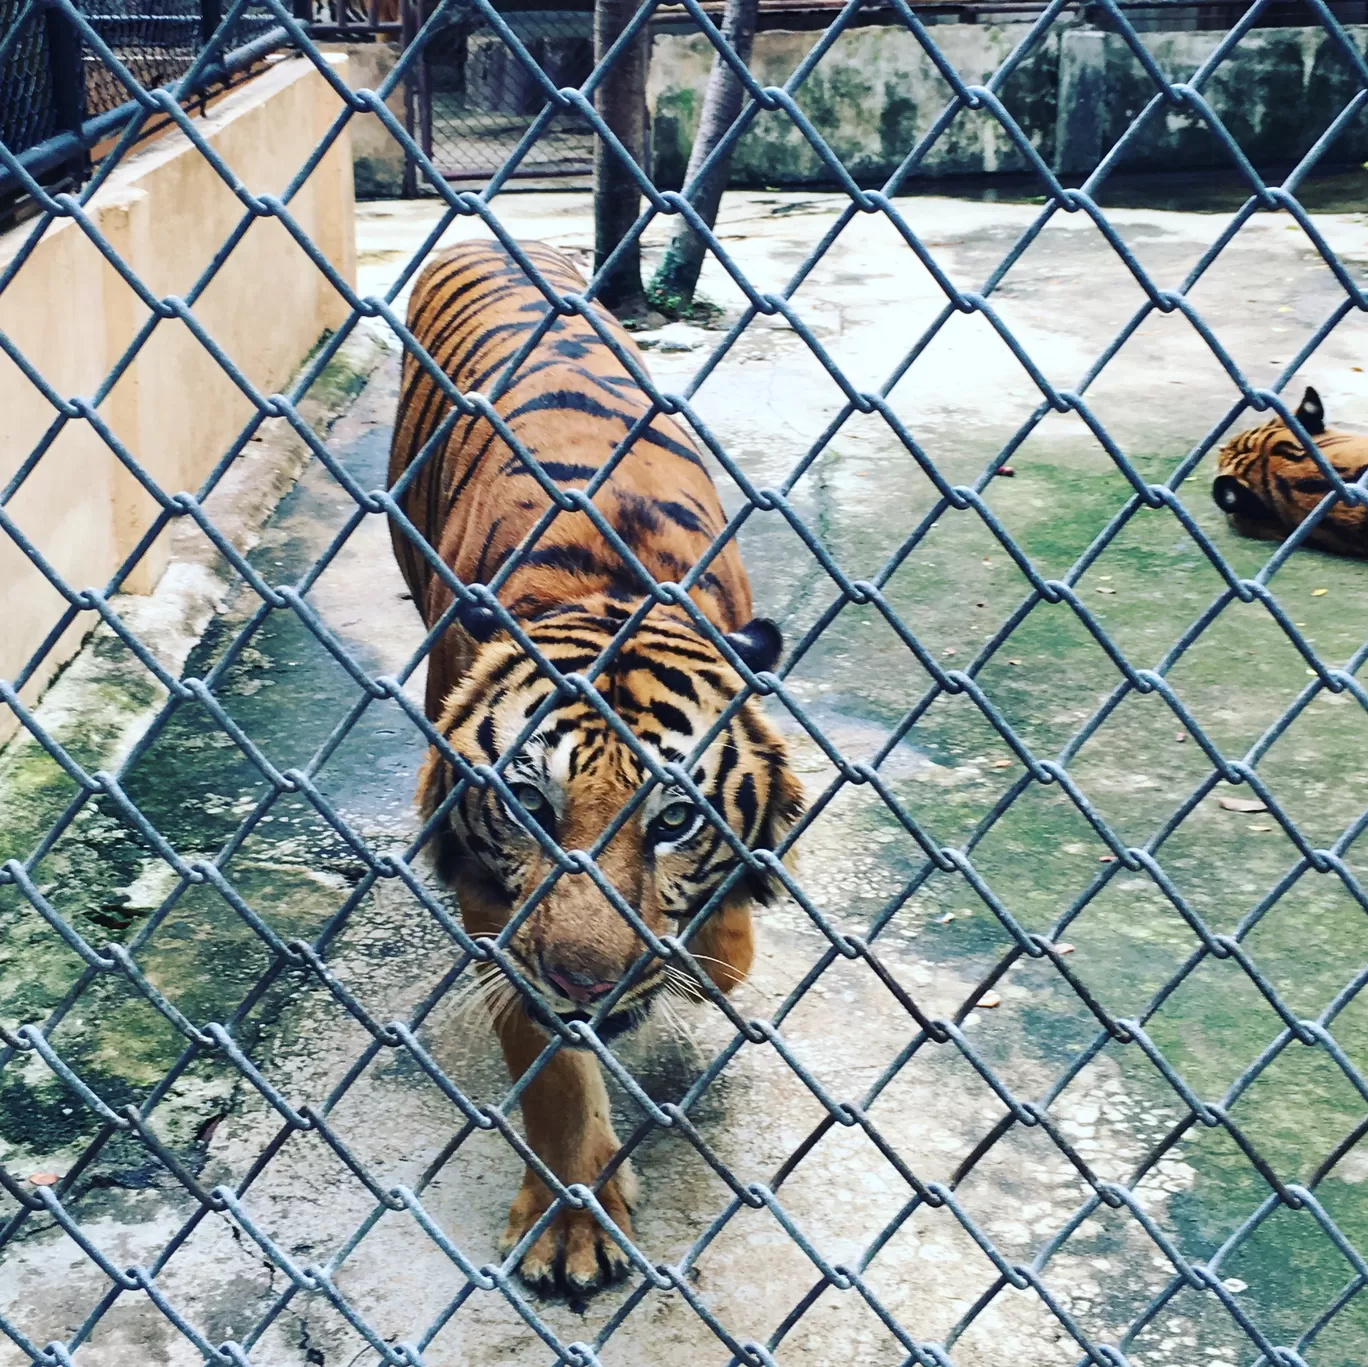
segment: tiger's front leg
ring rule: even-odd
[[[621,1145],[611,1126],[609,1100],[597,1060],[591,1052],[561,1048],[520,1095],[528,1145],[563,1183],[592,1186]],[[626,1256],[589,1210],[562,1209],[523,1255],[519,1269],[525,1281],[544,1294],[563,1286],[573,1293],[585,1294],[625,1276],[629,1265]],[[506,1015],[498,1031],[511,1078],[517,1081],[544,1050],[548,1036],[519,1007]],[[529,1167],[509,1213],[509,1221],[499,1245],[505,1257],[553,1203],[553,1193]],[[625,1236],[633,1237],[629,1208],[636,1200],[636,1182],[628,1164],[623,1163],[598,1192],[598,1201]]]

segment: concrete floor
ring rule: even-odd
[[[218,899],[195,889],[164,915],[165,877],[105,813],[96,813],[62,838],[45,864],[47,894],[95,942],[156,922],[139,962],[193,1020],[226,1020],[267,963],[254,938]],[[876,388],[942,302],[934,283],[882,219],[855,220],[798,292],[801,313],[857,387]],[[1138,302],[1138,288],[1082,217],[1053,222],[996,294],[1002,315],[1054,384],[1071,388]],[[972,481],[1038,400],[1029,378],[981,318],[954,318],[892,394],[894,408],[952,482]],[[759,487],[780,484],[840,406],[841,394],[790,329],[760,320],[697,394],[698,409]],[[1283,217],[1260,217],[1208,274],[1193,298],[1237,361],[1266,384],[1340,297],[1334,279]],[[1089,394],[1096,411],[1145,476],[1162,478],[1231,401],[1231,384],[1181,317],[1148,321]],[[851,578],[874,576],[932,502],[932,488],[878,420],[852,421],[791,493],[792,504]],[[1012,458],[1016,477],[989,486],[992,508],[1045,575],[1062,575],[1126,498],[1126,485],[1079,420],[1051,416]],[[890,579],[887,596],[917,635],[949,663],[966,663],[1024,595],[1023,578],[972,514],[950,514]],[[1170,514],[1136,519],[1079,585],[1133,663],[1152,667],[1220,586]],[[848,608],[793,671],[791,688],[846,757],[866,759],[926,686],[921,668],[876,615]],[[232,667],[222,696],[280,769],[305,762],[357,697],[355,686],[291,618],[274,615]],[[205,718],[183,709],[141,762],[128,790],[183,855],[214,853],[260,793],[260,778]],[[1116,682],[1111,663],[1064,611],[1039,608],[982,676],[982,685],[1038,755],[1055,752]],[[1304,684],[1304,666],[1257,609],[1228,611],[1173,672],[1174,687],[1227,753],[1240,754]],[[965,703],[943,699],[884,764],[885,778],[941,842],[962,842],[1018,771],[1001,741]],[[1205,771],[1200,753],[1153,698],[1122,706],[1070,768],[1125,840],[1141,844]],[[1005,933],[964,881],[937,875],[898,912],[881,941],[885,962],[928,1015],[951,1015],[1008,945]],[[1047,929],[1096,872],[1103,847],[1054,790],[1029,790],[975,852],[975,866],[1028,929]],[[915,1031],[896,1001],[863,966],[837,962],[784,1021],[784,1040],[837,1099],[858,1099]],[[1120,876],[1073,925],[1073,967],[1117,1016],[1137,1011],[1194,947],[1192,934],[1147,879]],[[313,935],[356,885],[362,868],[304,807],[281,800],[232,861],[235,886],[284,935]],[[849,789],[824,812],[800,852],[803,887],[844,930],[863,929],[919,866],[915,849],[871,793]],[[926,1046],[878,1099],[869,1114],[921,1178],[945,1180],[1003,1112],[999,1101],[952,1047]],[[693,1112],[709,1144],[743,1181],[768,1181],[824,1112],[773,1049],[745,1046]],[[830,1263],[853,1263],[907,1198],[906,1184],[861,1133],[834,1128],[781,1187],[785,1208]],[[382,1185],[414,1184],[458,1127],[458,1114],[416,1066],[384,1054],[364,1070],[332,1115],[338,1132]],[[946,1211],[919,1210],[870,1263],[868,1284],[918,1340],[940,1340],[993,1280],[994,1268]],[[445,933],[387,884],[366,896],[329,953],[329,965],[380,1020],[406,1017],[452,963]],[[1034,1099],[1093,1036],[1092,1019],[1049,966],[1030,963],[998,983],[999,1005],[969,1015],[968,1036],[1018,1096]],[[1367,733],[1351,702],[1317,701],[1260,767],[1313,842],[1327,845],[1368,803]],[[1119,1181],[1180,1115],[1178,1100],[1135,1049],[1102,1051],[1050,1109],[1098,1173]],[[695,1289],[734,1336],[764,1342],[815,1282],[816,1270],[770,1215],[743,1210],[699,1259]],[[465,1280],[410,1217],[382,1216],[336,1273],[336,1285],[383,1339],[418,1341]],[[1298,1013],[1315,1016],[1365,960],[1363,916],[1324,879],[1295,889],[1249,940],[1250,951]],[[254,1002],[234,1032],[295,1104],[322,1101],[369,1039],[328,995],[289,977]],[[1152,1034],[1201,1095],[1216,1098],[1279,1030],[1276,1016],[1224,963],[1205,969],[1155,1017]],[[293,1137],[251,1187],[247,1209],[299,1263],[331,1258],[373,1210],[371,1198],[316,1138]],[[1278,829],[1208,801],[1165,849],[1165,868],[1214,927],[1228,932],[1293,859]],[[1110,1342],[1166,1279],[1167,1262],[1133,1218],[1105,1212],[1081,1225],[1044,1272],[1052,1293],[1088,1332]],[[961,1186],[961,1200],[1009,1258],[1024,1260],[1065,1225],[1086,1188],[1043,1135],[1017,1130]],[[420,638],[380,520],[365,520],[308,594],[317,611],[372,673],[398,671]],[[1189,1257],[1207,1258],[1267,1191],[1228,1140],[1193,1130],[1140,1186],[1147,1211]],[[1271,1221],[1221,1272],[1274,1343],[1292,1343],[1350,1277],[1349,1267],[1304,1217]],[[283,1277],[223,1219],[198,1225],[157,1279],[166,1297],[213,1342],[245,1336],[284,1289]],[[1235,1114],[1285,1180],[1302,1180],[1363,1112],[1343,1078],[1303,1054],[1278,1063]],[[319,775],[324,791],[374,850],[402,847],[420,744],[396,707],[373,704]],[[277,1127],[232,1069],[207,1059],[187,1069],[156,1113],[209,1185],[240,1180]],[[75,1206],[90,1237],[119,1265],[153,1261],[190,1208],[131,1145],[98,1160]],[[38,1343],[69,1337],[109,1283],[59,1230],[36,1223],[6,1251],[0,1309]],[[58,1048],[104,1096],[141,1095],[176,1057],[176,1040],[148,1008],[111,988],[57,1031]],[[639,1153],[638,1243],[653,1261],[677,1261],[729,1199],[726,1187],[681,1139],[656,1134]],[[491,1259],[519,1166],[502,1139],[476,1134],[425,1191],[425,1209],[477,1265]],[[757,287],[778,290],[841,208],[834,195],[730,196],[721,235]],[[364,488],[382,481],[399,357],[371,334],[334,377],[327,441]],[[64,1171],[94,1132],[37,1061],[0,1089],[0,1144],[12,1172]],[[1334,665],[1364,641],[1366,568],[1307,551],[1277,576],[1279,598]],[[907,216],[957,283],[976,289],[1036,211],[1033,205],[907,200]],[[741,538],[759,604],[798,640],[835,591],[778,515],[756,515]],[[330,542],[352,505],[315,462],[256,537],[252,560],[272,582],[293,582]],[[651,1292],[598,1353],[612,1367],[724,1365],[731,1356],[679,1296]],[[775,1351],[781,1364],[900,1364],[906,1354],[855,1293],[826,1291]],[[1004,1291],[951,1351],[962,1367],[1076,1362],[1080,1352],[1034,1295]],[[1132,1363],[1233,1367],[1255,1353],[1214,1297],[1183,1290],[1128,1352]],[[497,1293],[476,1292],[434,1336],[424,1358],[434,1366],[549,1363],[555,1357]],[[375,1354],[322,1297],[295,1296],[269,1325],[252,1360],[281,1365],[371,1363]],[[61,733],[104,756],[127,744],[136,707],[101,673],[100,643],[44,704]],[[770,1016],[826,946],[797,906],[766,912],[757,969],[736,1000],[745,1015]],[[650,1025],[621,1055],[654,1096],[677,1097],[731,1036],[724,1019],[701,1009],[687,1038]],[[95,1367],[199,1360],[146,1298],[122,1296],[74,1360]],[[1226,220],[1214,215],[1121,209],[1115,225],[1162,286],[1174,287]],[[41,1019],[77,971],[31,912],[0,947],[0,993]],[[426,1019],[420,1038],[469,1096],[498,1101],[507,1083],[491,1040],[448,998]],[[1368,430],[1364,321],[1351,315],[1290,388],[1316,383],[1333,424]],[[364,204],[357,216],[362,292],[385,289],[431,227],[433,204]],[[0,758],[0,806],[22,815],[0,847],[24,851],[70,791],[32,749]],[[588,257],[593,233],[586,196],[534,194],[499,201],[508,228]],[[176,639],[188,673],[208,670],[256,603],[220,579]],[[1353,1153],[1319,1189],[1325,1206],[1360,1250],[1368,1246],[1368,1154]],[[1243,574],[1270,550],[1232,537],[1210,504],[1207,464],[1183,488],[1188,508]],[[582,1308],[551,1301],[535,1307],[563,1341],[592,1341],[627,1295],[616,1290]],[[1318,1341],[1316,1367],[1361,1365],[1368,1324],[1361,1297]],[[651,351],[651,370],[667,390],[685,386],[717,337],[686,334],[686,349]],[[1330,214],[1319,227],[1361,280],[1368,262],[1365,215]],[[815,796],[833,777],[828,761],[789,719],[800,770]],[[1368,1013],[1351,1005],[1334,1027],[1345,1052],[1368,1067]],[[740,295],[713,269],[702,292],[733,317]],[[637,1116],[617,1097],[624,1133]]]

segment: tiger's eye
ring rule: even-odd
[[[656,817],[655,824],[665,835],[676,835],[690,825],[696,815],[696,808],[692,802],[684,801],[676,801],[664,808]]]
[[[510,791],[517,802],[529,816],[540,821],[546,816],[549,806],[546,796],[535,785],[523,783],[512,785]]]

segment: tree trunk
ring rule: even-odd
[[[595,109],[639,166],[645,166],[647,137],[646,82],[649,57],[649,29],[645,30],[618,58],[595,94]],[[625,236],[640,212],[640,193],[628,169],[600,137],[595,139],[594,159],[595,269],[596,273]],[[596,298],[620,317],[643,318],[648,308],[641,278],[639,239],[626,250],[610,274],[603,279]],[[594,23],[595,63],[599,62],[635,14],[639,0],[596,0]]]
[[[715,54],[704,102],[685,177],[686,188],[695,180],[697,173],[739,114],[745,94],[745,87],[720,54]],[[704,240],[682,218],[651,286],[652,300],[662,311],[677,316],[687,312],[693,300],[706,252]],[[743,64],[749,66],[760,0],[726,0],[721,32]],[[703,181],[687,195],[704,223],[713,228],[723,192],[729,178],[730,152],[714,164]]]

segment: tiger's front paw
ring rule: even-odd
[[[523,1255],[518,1268],[522,1278],[539,1294],[550,1295],[562,1290],[575,1298],[586,1296],[625,1278],[631,1266],[626,1255],[589,1209],[562,1209]],[[552,1204],[551,1193],[530,1172],[510,1209],[508,1225],[500,1241],[500,1253],[506,1257]],[[628,1240],[634,1236],[623,1189],[632,1185],[629,1179],[620,1183],[620,1173],[608,1181],[597,1194],[604,1211]]]

